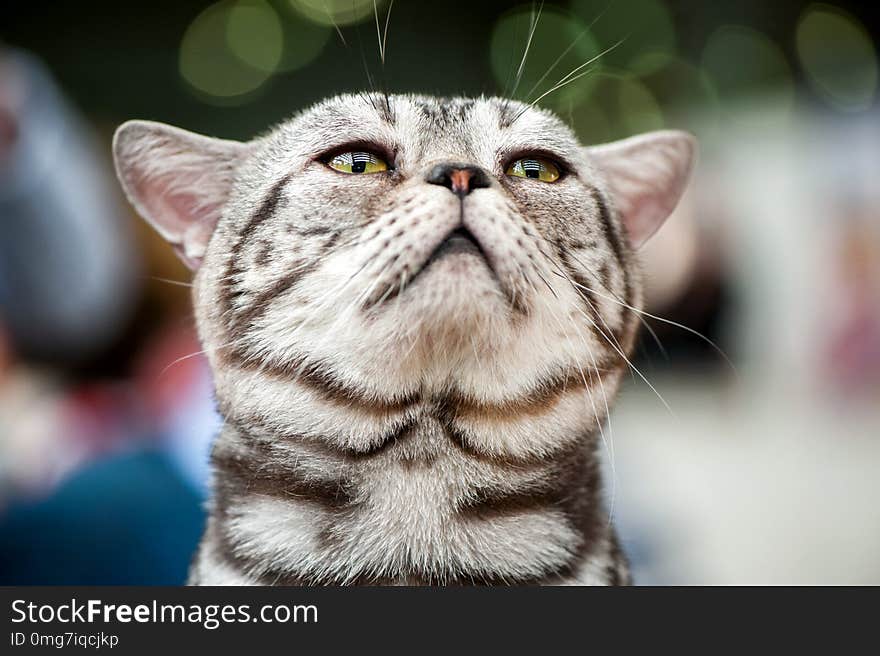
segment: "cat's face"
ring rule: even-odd
[[[207,139],[158,124],[133,122],[119,128],[115,148],[120,177],[134,204],[175,246],[197,273],[195,296],[200,333],[215,370],[221,403],[240,404],[254,389],[247,376],[276,382],[295,377],[331,389],[391,405],[419,395],[451,391],[480,403],[498,403],[540,392],[545,387],[597,376],[606,396],[616,387],[623,355],[631,348],[636,318],[627,308],[641,303],[632,251],[656,229],[678,200],[691,164],[692,140],[682,133],[660,133],[594,149],[583,148],[566,125],[549,112],[498,99],[439,99],[428,97],[350,95],[324,101],[249,144]]]

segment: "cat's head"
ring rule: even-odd
[[[654,232],[676,205],[691,168],[695,142],[685,133],[666,130],[599,147],[583,147],[564,123],[547,111],[498,98],[446,99],[418,96],[344,95],[319,103],[254,141],[243,143],[208,138],[157,123],[133,121],[120,126],[113,145],[119,176],[131,201],[197,273],[195,281],[196,314],[201,335],[227,402],[249,389],[234,372],[256,371],[277,381],[297,376],[382,399],[402,399],[423,390],[454,388],[476,399],[496,399],[535,389],[538,380],[605,372],[607,386],[616,386],[621,356],[631,348],[636,318],[626,307],[641,304],[633,252]]]

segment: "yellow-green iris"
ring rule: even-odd
[[[514,161],[506,170],[506,174],[511,176],[535,179],[544,182],[554,183],[560,176],[560,170],[555,164],[547,160],[539,158],[525,158]]]
[[[328,166],[333,169],[345,173],[355,174],[376,173],[388,170],[388,164],[383,160],[372,153],[363,151],[353,151],[338,154],[328,161]]]

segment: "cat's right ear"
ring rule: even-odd
[[[113,155],[118,178],[128,198],[138,212],[172,245],[179,256],[190,269],[195,270],[200,266],[209,240],[216,226],[231,189],[237,165],[249,150],[248,144],[206,137],[161,123],[137,120],[126,122],[117,129],[113,142]]]
[[[653,235],[675,208],[687,184],[694,161],[696,149],[696,139],[688,133],[676,130],[664,130],[644,134],[604,145],[589,147],[586,152],[605,177],[632,247],[639,248]]]

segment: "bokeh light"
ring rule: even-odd
[[[847,111],[857,111],[869,107],[877,91],[878,79],[877,54],[869,33],[856,18],[834,7],[819,4],[808,7],[798,22],[796,34],[796,46],[798,55],[809,81],[819,94],[835,107]]]
[[[613,139],[614,133],[608,117],[600,104],[595,100],[591,99],[590,101],[583,103],[568,113],[566,117],[582,143],[587,145],[603,143]]]
[[[529,102],[541,98],[540,104],[552,107],[563,107],[573,100],[586,98],[595,83],[595,72],[602,65],[599,61],[583,66],[599,55],[600,49],[589,29],[582,21],[545,6],[535,24],[536,11],[533,6],[521,6],[503,15],[495,24],[490,42],[490,60],[494,78],[504,94]],[[516,76],[534,24],[534,32],[531,36],[531,44],[517,84]],[[558,90],[549,91],[559,84]]]
[[[730,110],[729,115],[739,122],[751,124],[773,124],[784,120],[789,116],[794,100],[794,85],[791,70],[782,51],[775,43],[760,32],[749,27],[736,25],[724,25],[710,36],[702,53],[702,66],[714,82],[721,105]],[[761,112],[740,112],[735,109],[737,102],[759,96],[764,100]]]
[[[668,9],[661,0],[628,0],[624,2],[604,0],[573,0],[571,4],[572,11],[589,26],[604,49],[621,43],[602,57],[605,66],[641,75],[655,71],[663,67],[676,52],[676,37],[674,25]]]
[[[621,123],[629,133],[637,133],[664,128],[664,121],[663,112],[659,103],[648,87],[635,77],[628,77],[618,80],[616,94],[617,108],[620,114]]]
[[[653,73],[642,78],[658,95],[664,105],[668,105],[678,111],[698,111],[703,114],[713,113],[717,110],[718,98],[713,80],[704,70],[684,58],[676,57],[668,60],[665,66]]]
[[[640,79],[647,85],[663,108],[668,127],[685,127],[697,133],[701,139],[707,139],[711,132],[713,137],[719,125],[720,107],[714,81],[703,69],[680,57],[674,57],[661,69]]]
[[[279,64],[283,48],[282,28],[278,16],[269,4],[261,0],[250,0],[245,2],[237,2],[230,8],[227,19],[227,40],[230,50],[244,62],[264,72],[274,72]]]
[[[374,14],[374,10],[380,12],[380,21],[384,21],[383,11],[387,2],[383,0],[288,0],[289,4],[303,16],[317,24],[327,26],[342,26],[357,23]]]
[[[280,59],[283,45],[280,21],[276,13],[267,3],[256,0],[231,1],[225,0],[210,6],[196,17],[185,32],[180,46],[179,67],[181,76],[206,101],[227,104],[241,99],[258,88],[269,78]]]
[[[307,20],[293,10],[283,11],[284,46],[282,56],[277,68],[278,71],[291,71],[301,69],[310,63],[322,52],[329,41],[333,32],[332,28]],[[285,10],[290,6],[285,5]]]
[[[113,127],[133,117],[152,117],[208,135],[247,140],[325,98],[374,85],[392,92],[452,96],[509,91],[526,41],[532,7],[544,10],[517,95],[535,98],[574,68],[623,39],[585,78],[540,100],[574,128],[583,145],[604,143],[660,127],[684,129],[698,136],[698,162],[685,196],[655,237],[638,253],[645,283],[644,320],[632,362],[650,383],[628,375],[614,418],[614,470],[605,482],[620,532],[638,584],[879,584],[880,580],[880,221],[880,24],[872,4],[829,0],[711,3],[692,0],[523,0],[445,3],[394,0],[387,43],[390,55],[380,67],[372,0],[201,0],[163,3],[5,3],[0,56],[0,202],[0,534],[0,583],[181,584],[204,523],[202,496],[210,482],[206,456],[218,420],[205,356],[192,329],[191,274],[167,243],[123,201],[108,161]],[[512,15],[516,32],[490,52],[493,35]],[[391,0],[377,1],[381,40]],[[535,187],[535,194],[565,193],[567,185]],[[555,276],[546,280],[556,289],[567,281]]]
[[[588,101],[577,104],[571,112],[562,114],[572,125],[582,143],[589,144],[601,143],[629,136],[633,134],[662,128],[667,125],[664,108],[653,90],[638,77],[629,74],[604,71],[598,77],[597,85]]]

